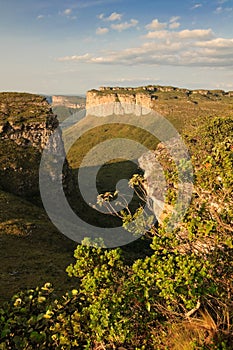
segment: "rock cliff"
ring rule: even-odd
[[[94,106],[102,104],[109,104],[113,103],[118,102],[122,104],[124,103],[127,104],[134,104],[148,108],[152,108],[152,103],[153,99],[151,98],[150,94],[142,92],[138,92],[133,90],[132,91],[120,89],[118,90],[101,90],[97,91],[97,90],[88,91],[86,97],[86,108],[87,110],[93,107]]]
[[[49,138],[58,127],[58,121],[55,115],[53,114],[50,106],[44,97],[37,95],[22,93],[0,93],[0,183],[0,187],[4,190],[30,199],[39,194],[39,170],[41,155],[46,145]],[[64,148],[60,130],[53,140],[53,147],[56,151],[58,157],[64,157]],[[66,163],[64,172],[70,172]]]
[[[223,97],[233,97],[233,92],[231,91],[226,92],[222,90],[206,90],[202,89],[192,90],[183,88],[179,88],[170,86],[164,86],[150,85],[135,88],[129,87],[100,87],[98,91],[94,89],[87,92],[86,99],[86,106],[87,110],[95,106],[102,104],[111,104],[116,102],[128,104],[135,104],[147,108],[152,109],[156,106],[157,100],[184,99],[191,103],[193,98],[205,98],[211,101],[214,101]]]
[[[63,106],[67,108],[76,109],[85,108],[85,98],[73,96],[69,96],[55,95],[56,96],[52,96],[52,106],[55,107],[59,106]]]

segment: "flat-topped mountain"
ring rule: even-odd
[[[217,101],[227,97],[233,97],[233,91],[226,92],[223,90],[207,90],[201,89],[193,90],[168,86],[148,85],[150,86],[135,87],[137,88],[127,87],[100,87],[99,90],[94,89],[87,92],[87,96],[86,107],[88,109],[96,105],[104,103],[111,103],[116,102],[132,104],[132,103],[143,106],[147,108],[153,108],[157,105],[157,100],[163,101],[168,100],[184,100],[190,103],[194,103],[198,104],[199,101]]]
[[[146,231],[146,236],[117,250],[101,249],[96,244],[92,246],[79,245],[74,254],[75,261],[71,257],[75,244],[57,230],[49,220],[44,210],[32,197],[38,194],[38,168],[48,138],[58,128],[58,133],[50,147],[60,156],[64,151],[58,126],[58,120],[45,98],[37,95],[13,93],[0,93],[0,243],[1,247],[0,264],[0,303],[7,300],[17,292],[11,301],[0,308],[1,349],[68,348],[112,347],[125,349],[138,348],[142,345],[147,349],[155,349],[161,344],[170,349],[191,348],[194,344],[199,348],[208,348],[213,345],[217,349],[231,349],[232,340],[232,303],[233,245],[232,241],[233,205],[233,148],[233,102],[232,93],[219,90],[190,90],[167,87],[150,86],[139,88],[104,88],[88,92],[88,105],[97,111],[99,102],[101,112],[108,108],[107,102],[117,102],[115,112],[123,111],[117,121],[118,113],[112,113],[108,121],[99,119],[97,114],[87,114],[79,122],[62,129],[69,142],[74,142],[67,155],[74,184],[72,193],[67,198],[72,209],[83,221],[92,225],[94,230],[123,226],[135,235],[135,239]],[[154,123],[166,119],[173,124],[182,137],[191,158],[186,163],[187,155],[177,146],[177,138],[171,138],[162,143],[145,129],[144,119],[142,128],[127,124],[127,117],[134,119],[131,109],[124,109],[123,103],[137,103],[135,110],[144,110],[143,105],[150,106],[160,114]],[[139,190],[139,196],[152,206],[158,221],[157,225],[147,207],[144,215],[134,199],[117,186],[122,179],[131,179],[129,183]],[[120,203],[122,198],[125,209],[116,213],[116,221],[113,226],[114,211],[102,218],[102,212],[97,211],[96,194],[100,200],[100,207],[106,203],[112,209],[116,193]],[[52,203],[52,212],[58,207],[62,209],[59,213],[65,227],[71,222],[63,217],[63,202],[58,200]],[[135,161],[138,143],[144,146],[139,164],[144,171],[144,178]],[[46,196],[53,197],[57,189],[47,185]],[[136,142],[136,148],[128,147],[121,139],[129,139]],[[104,142],[120,140],[109,151]],[[168,224],[174,219],[178,221],[175,230],[170,231]],[[49,157],[47,170],[50,175],[50,166],[59,159]],[[74,230],[80,235],[82,227],[75,223]],[[87,163],[85,157],[91,154],[94,164]],[[89,236],[91,229],[84,227],[84,237]],[[194,184],[190,171],[191,161],[194,172]],[[127,156],[117,152],[128,148]],[[82,194],[88,194],[88,200],[82,200]],[[179,215],[185,207],[184,220]],[[145,190],[151,201],[144,197]],[[78,187],[81,175],[82,187]],[[144,154],[146,148],[152,152]],[[102,152],[97,147],[102,144]]]
[[[51,97],[52,101],[52,106],[54,107],[59,106],[63,106],[69,108],[77,109],[78,108],[85,108],[85,98],[80,96],[72,96],[58,95],[54,95]]]
[[[85,97],[77,96],[55,95],[50,97],[50,101],[52,108],[53,111],[57,116],[60,122],[62,122],[69,117],[72,116],[81,110],[85,109],[86,102],[86,98]]]

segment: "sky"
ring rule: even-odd
[[[199,88],[233,90],[233,0],[146,0],[142,1],[132,0],[0,0],[0,91],[21,91],[51,95],[56,94],[78,95],[83,94],[88,90],[102,86],[120,86],[169,85],[192,89]]]

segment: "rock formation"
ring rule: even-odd
[[[86,108],[87,110],[93,107],[94,106],[104,104],[112,104],[118,102],[121,104],[134,104],[145,107],[146,108],[152,108],[152,100],[150,95],[146,93],[142,92],[138,92],[133,90],[129,91],[129,90],[120,89],[118,90],[102,90],[98,91],[96,90],[88,91],[86,97]]]
[[[56,96],[52,96],[52,105],[53,107],[62,106],[69,108],[76,109],[85,108],[85,98],[78,97],[74,96],[68,96],[54,95]]]
[[[121,104],[135,104],[149,109],[153,109],[156,103],[156,100],[159,99],[184,98],[190,102],[190,98],[196,98],[197,96],[204,97],[211,100],[215,100],[216,98],[227,97],[233,97],[233,91],[226,92],[222,90],[208,90],[200,89],[192,90],[183,88],[179,88],[170,86],[164,86],[150,85],[135,88],[129,87],[100,87],[98,91],[94,89],[87,92],[86,99],[86,110],[93,108],[95,106],[103,104],[112,104],[118,102]]]
[[[42,151],[44,150],[49,138],[55,130],[59,130],[58,125],[58,121],[56,117],[52,112],[51,108],[45,97],[24,93],[0,93],[0,186],[3,190],[31,199],[39,194],[39,169]],[[64,148],[60,130],[53,139],[53,147],[58,157],[64,157]],[[64,173],[66,177],[69,172],[68,166],[65,161],[64,168]]]

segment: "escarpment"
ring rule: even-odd
[[[231,91],[226,92],[223,90],[209,90],[199,89],[193,90],[169,86],[150,85],[148,86],[143,86],[134,88],[130,87],[100,87],[98,90],[94,89],[87,92],[86,99],[86,105],[87,111],[95,106],[103,104],[112,104],[117,102],[121,104],[133,104],[144,107],[148,109],[153,109],[157,107],[158,102],[165,101],[179,101],[197,104],[207,101],[214,102],[219,101],[225,98],[233,98],[233,92]]]
[[[51,97],[52,101],[52,106],[54,107],[63,106],[67,108],[76,109],[80,109],[85,107],[85,98],[73,96],[65,96],[59,95],[55,95]]]
[[[58,127],[58,121],[45,98],[38,95],[23,93],[5,93],[0,93],[0,183],[0,187],[4,190],[29,199],[39,195],[39,171],[41,156],[51,135],[56,131],[52,146],[56,153],[57,157],[64,157],[64,148],[60,131]],[[69,171],[68,164],[64,162],[64,178],[68,177]]]
[[[132,87],[102,87],[88,91],[86,97],[86,104],[87,114],[94,116],[101,116],[122,115],[129,114],[139,116],[147,115],[150,109],[156,112],[169,120],[179,131],[183,130],[190,125],[190,120],[194,121],[199,118],[211,118],[219,116],[231,115],[232,111],[233,93],[232,91],[198,89],[194,90],[170,86],[148,85],[150,86]]]
[[[95,90],[89,91],[87,92],[86,101],[86,108],[87,110],[95,106],[103,104],[110,104],[118,102],[121,104],[135,104],[139,106],[142,106],[146,108],[150,108],[153,106],[152,99],[150,95],[142,92],[132,91],[128,92],[128,90],[125,90],[121,89],[119,90]]]

